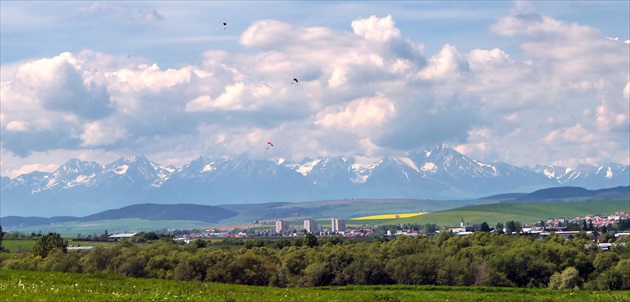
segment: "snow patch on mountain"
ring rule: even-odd
[[[216,167],[212,165],[212,163],[208,164],[206,164],[202,169],[201,171],[202,173],[209,172],[216,170]]]
[[[414,171],[419,172],[420,172],[420,170],[412,160],[407,157],[399,157],[396,159],[403,163],[412,168]]]
[[[438,168],[435,164],[431,162],[427,162],[422,166],[421,171],[425,172],[429,172],[434,173],[438,170]]]
[[[96,175],[97,174],[91,174],[89,175],[79,175],[74,179],[68,182],[64,187],[65,188],[70,188],[83,185],[87,185]]]
[[[352,178],[351,181],[356,184],[365,183],[371,174],[375,167],[376,167],[383,162],[383,160],[365,156],[356,156],[352,158],[351,169],[356,173],[356,177]]]
[[[543,171],[544,175],[548,177],[549,178],[555,178],[556,176],[555,177],[555,172],[549,169],[544,169]]]
[[[315,160],[310,160],[305,162],[298,166],[297,167],[295,170],[301,174],[305,176],[309,174],[317,164],[321,162],[321,159],[313,159]]]
[[[126,173],[129,167],[128,165],[122,165],[117,167],[112,171],[115,173],[121,175]]]

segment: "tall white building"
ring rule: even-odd
[[[281,235],[288,231],[289,229],[289,223],[288,221],[276,220],[276,228],[275,226],[276,233],[281,234]]]
[[[345,231],[345,220],[344,220],[337,218],[332,218],[331,221],[331,231],[334,232],[341,232]]]
[[[316,221],[315,220],[307,219],[309,220],[304,220],[304,228],[307,232],[311,233],[315,233],[319,231],[318,225]]]

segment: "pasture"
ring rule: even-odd
[[[289,301],[465,301],[606,301],[627,301],[629,293],[622,291],[597,291],[575,290],[564,291],[544,289],[485,287],[410,286],[399,285],[391,286],[358,286],[299,288],[283,288],[248,286],[192,281],[182,281],[127,278],[114,275],[65,273],[32,271],[0,270],[0,290],[2,301],[68,301],[72,300],[107,301],[117,300],[130,301]]]
[[[11,252],[21,252],[30,251],[37,241],[37,239],[3,239],[2,241],[2,245],[5,249],[10,251]]]

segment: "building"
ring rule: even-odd
[[[139,233],[119,233],[117,234],[113,234],[108,237],[108,241],[118,241],[122,239],[130,238],[135,236]]]
[[[331,232],[341,232],[345,231],[345,220],[342,220],[338,218],[332,218],[331,221]]]
[[[315,233],[319,231],[318,225],[316,221],[315,220],[307,219],[309,220],[304,220],[304,228],[307,232],[311,233]]]
[[[467,225],[464,221],[463,216],[461,219],[460,226],[458,227],[449,227],[449,230],[454,233],[456,234],[460,233],[464,234],[468,232],[474,232],[474,228],[471,226]]]
[[[288,221],[276,220],[276,224],[275,229],[277,234],[284,235],[284,233],[288,232],[289,228],[289,223]]]

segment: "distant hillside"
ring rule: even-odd
[[[136,218],[150,220],[183,220],[200,221],[210,223],[215,223],[220,220],[229,218],[238,214],[237,212],[219,207],[202,205],[188,204],[138,204],[117,209],[109,210],[81,218],[80,221],[112,220],[119,219]]]
[[[591,200],[605,200],[630,199],[630,186],[619,186],[619,187],[596,190],[590,190],[579,187],[565,187],[549,188],[540,190],[515,198],[513,202],[559,202],[568,201]]]
[[[5,231],[27,227],[38,226],[45,230],[47,226],[55,225],[72,222],[79,224],[87,222],[110,220],[111,221],[127,219],[140,219],[156,221],[194,221],[214,224],[223,219],[227,219],[237,215],[239,212],[215,206],[198,205],[190,204],[172,204],[168,205],[160,204],[139,204],[118,209],[114,209],[83,217],[62,216],[49,218],[39,217],[29,217],[9,216],[0,218],[0,224]]]
[[[9,229],[7,228],[23,227],[54,224],[62,223],[70,221],[76,221],[81,218],[69,216],[60,216],[48,218],[40,217],[30,217],[10,216],[0,218],[0,224],[5,232]]]
[[[478,199],[485,200],[503,200],[501,201],[508,200],[513,200],[520,197],[528,195],[528,193],[508,193],[504,194],[500,194],[484,197]]]

